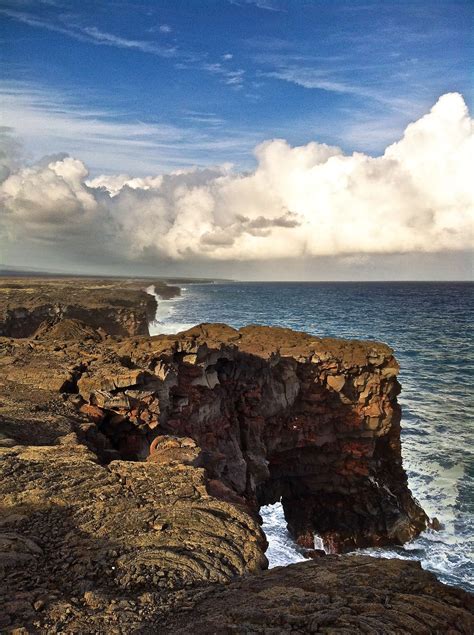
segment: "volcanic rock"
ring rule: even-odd
[[[379,343],[320,338],[284,329],[254,326],[236,330],[224,325],[201,325],[176,336],[161,336],[146,340],[130,339],[114,344],[115,357],[93,359],[77,383],[80,397],[103,412],[102,430],[118,449],[132,433],[142,437],[137,460],[149,452],[153,462],[154,439],[163,434],[193,438],[202,451],[201,460],[211,479],[219,480],[258,511],[259,506],[282,500],[290,531],[301,545],[314,550],[314,535],[322,538],[328,551],[341,552],[355,547],[405,543],[426,527],[427,517],[411,495],[401,463],[398,366],[390,347]]]
[[[81,280],[64,278],[47,279],[43,278],[10,278],[0,282],[0,336],[13,337],[30,337],[40,328],[38,335],[41,336],[43,331],[65,319],[78,320],[95,329],[101,329],[104,333],[120,335],[131,335],[148,334],[148,324],[154,319],[157,306],[155,298],[144,290],[151,285],[149,280],[99,279],[90,278]],[[155,282],[156,291],[164,297],[170,297],[179,294],[179,288],[171,287],[159,282]],[[61,339],[65,336],[60,334]]]
[[[191,619],[195,635],[235,633],[321,633],[343,635],[365,633],[373,635],[403,634],[429,635],[436,633],[471,633],[474,626],[473,614],[474,602],[470,594],[438,584],[433,574],[423,571],[418,563],[391,559],[379,560],[365,556],[328,556],[317,561],[300,563],[274,569],[235,581],[228,585],[189,592],[183,602],[187,611],[175,611],[160,628],[161,634],[188,634]]]
[[[0,450],[0,497],[2,501],[0,528],[0,603],[12,627],[30,625],[36,630],[41,623],[41,632],[92,632],[73,626],[76,617],[89,617],[87,592],[93,590],[107,606],[116,597],[133,597],[135,602],[144,594],[152,592],[173,592],[203,582],[224,582],[238,575],[261,570],[267,563],[264,553],[266,542],[257,520],[243,509],[208,495],[204,470],[180,462],[178,454],[169,457],[169,448],[175,444],[170,439],[162,461],[157,450],[154,463],[111,462],[107,467],[100,466],[95,456],[72,433],[54,446],[21,446]],[[35,616],[32,608],[39,599],[43,602],[41,616]],[[100,616],[96,624],[106,625],[107,620]],[[195,447],[191,440],[187,447]]]
[[[283,633],[473,633],[472,596],[441,584],[416,563],[355,556],[330,556],[268,571],[259,507],[281,498],[290,530],[310,557],[322,554],[314,548],[314,536],[322,537],[327,551],[344,551],[355,546],[402,543],[426,527],[427,517],[410,494],[401,461],[398,366],[389,347],[380,343],[323,339],[285,329],[250,327],[237,331],[224,325],[202,325],[176,336],[128,337],[106,334],[109,309],[104,312],[102,300],[87,316],[69,316],[63,308],[57,321],[43,305],[35,290],[28,301],[1,290],[9,304],[0,303],[1,327],[10,337],[0,337],[0,631],[10,633],[138,633]],[[114,328],[133,333],[137,323],[118,310]],[[88,280],[73,299],[91,288]]]

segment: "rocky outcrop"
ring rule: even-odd
[[[155,298],[144,290],[150,285],[151,280],[83,279],[79,285],[77,279],[58,278],[54,279],[35,278],[9,279],[0,283],[0,336],[20,338],[34,336],[39,328],[39,337],[48,329],[65,319],[81,321],[94,329],[100,329],[103,334],[120,335],[148,335],[148,323],[154,319],[157,306]],[[180,289],[156,282],[156,289],[166,297],[178,294]]]
[[[193,466],[200,451],[190,439],[173,439],[163,436],[156,445],[153,462],[114,461],[103,467],[73,432],[59,437],[55,446],[18,446],[0,450],[0,628],[2,632],[55,633],[189,633],[190,623],[195,633],[335,632],[340,633],[471,633],[474,625],[472,596],[458,589],[447,588],[413,562],[356,557],[328,557],[262,573],[265,542],[258,524],[242,507],[209,494],[203,469]],[[246,573],[253,573],[226,584],[222,584]]]
[[[432,574],[422,571],[417,563],[395,560],[381,560],[360,556],[332,556],[263,572],[265,540],[258,525],[239,500],[224,501],[225,488],[209,481],[199,463],[200,451],[190,438],[157,437],[152,463],[115,460],[103,466],[85,444],[99,445],[100,432],[73,409],[69,399],[64,400],[52,390],[24,388],[16,382],[17,391],[11,397],[1,379],[0,430],[11,437],[1,439],[0,464],[0,631],[7,633],[189,633],[190,623],[197,634],[218,633],[318,632],[327,633],[460,633],[470,635],[474,627],[472,595],[438,583]]]
[[[192,439],[160,437],[153,463],[110,460],[118,455],[96,425],[75,409],[75,394],[60,393],[57,388],[67,371],[66,359],[78,356],[77,341],[35,342],[21,340],[4,342],[0,339],[0,360],[9,362],[0,366],[0,633],[24,627],[28,633],[85,632],[112,632],[107,629],[118,628],[120,633],[130,633],[151,619],[160,621],[190,586],[229,581],[237,575],[256,572],[267,566],[265,555],[266,541],[258,522],[242,500],[227,501],[227,489],[213,487],[199,463],[200,451]],[[80,344],[84,357],[97,355],[99,348],[93,339]],[[105,466],[99,457],[109,457]]]
[[[315,536],[322,538],[328,552],[347,551],[355,547],[405,543],[426,527],[427,517],[411,495],[401,461],[400,440],[400,409],[396,398],[400,388],[396,378],[399,368],[390,348],[380,343],[322,339],[284,329],[249,326],[238,331],[223,325],[202,325],[177,336],[157,337],[145,341],[129,340],[114,347],[115,356],[91,362],[76,384],[80,395],[86,403],[81,409],[97,422],[123,458],[141,460],[154,453],[156,438],[163,434],[191,437],[202,449],[202,462],[210,478],[221,482],[255,509],[281,499],[290,530],[302,547],[313,550]]]

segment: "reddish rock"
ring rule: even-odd
[[[296,541],[299,546],[304,548],[310,551],[314,551],[315,542],[314,539],[314,535],[312,531],[308,531],[304,533],[300,533]]]
[[[312,558],[323,554],[312,547],[315,534],[323,537],[326,551],[340,552],[358,545],[408,541],[427,520],[411,497],[401,465],[397,365],[388,347],[374,343],[321,339],[283,329],[248,328],[237,331],[223,325],[204,325],[178,336],[127,339],[84,337],[88,329],[66,323],[35,340],[0,338],[0,435],[3,439],[0,483],[2,550],[0,562],[0,630],[30,633],[189,633],[239,632],[268,633],[290,632],[473,633],[472,596],[439,583],[415,563],[354,556],[331,556],[265,572],[265,538],[258,523],[258,505],[282,499],[290,529]],[[326,380],[332,375],[345,378],[336,391]],[[81,393],[87,401],[85,412],[100,423],[84,422]],[[22,311],[18,328],[28,326],[28,311]],[[376,417],[364,412],[373,404],[378,407]]]
[[[88,417],[92,421],[95,423],[99,423],[103,420],[105,415],[103,410],[97,406],[89,404],[83,404],[79,409],[80,412]]]
[[[147,459],[148,462],[161,464],[176,463],[187,465],[197,465],[200,453],[200,449],[192,439],[186,438],[180,438],[165,436],[160,436],[154,440],[150,447],[150,453]]]

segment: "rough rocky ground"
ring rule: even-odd
[[[320,458],[343,452],[331,469],[335,479],[342,466],[341,483],[352,480],[355,494],[363,492],[362,502],[374,501],[363,469],[376,470],[393,484],[398,504],[368,515],[371,534],[384,533],[393,511],[424,525],[424,515],[409,495],[399,457],[395,380],[396,368],[389,348],[383,345],[325,340],[281,330],[236,332],[224,326],[202,327],[185,335],[159,338],[106,336],[91,323],[65,318],[41,326],[30,338],[0,338],[0,632],[31,633],[270,633],[470,633],[474,631],[472,596],[460,590],[446,587],[414,563],[353,556],[330,556],[266,572],[265,539],[258,522],[258,502],[286,484],[287,509],[294,509],[295,481],[319,487],[317,496],[308,496],[310,514],[296,515],[296,522],[314,522],[315,499],[331,505],[325,479],[318,478],[330,469]],[[347,424],[356,424],[355,437],[370,440],[371,455],[347,446]],[[144,438],[152,451],[147,461],[124,460],[125,452],[140,451]],[[295,459],[295,453],[317,445],[323,439],[316,462]],[[394,461],[391,470],[374,449],[385,438],[391,439],[385,457]],[[354,514],[328,516],[332,524],[344,522],[354,534]],[[337,429],[345,446],[328,439],[328,426]],[[234,468],[243,461],[250,479],[239,480],[242,472]],[[97,393],[113,403],[98,405],[90,396]],[[372,524],[379,512],[387,514],[381,526]],[[288,474],[290,465],[299,465],[297,474]],[[354,379],[367,375],[355,391]],[[301,425],[293,428],[293,416],[301,418]],[[216,365],[214,352],[227,361]],[[273,400],[278,406],[272,415],[268,409]],[[376,414],[371,401],[383,405]],[[323,426],[312,430],[311,421]]]
[[[197,633],[278,633],[283,632],[358,633],[471,633],[474,626],[472,597],[460,590],[443,586],[415,563],[348,556],[332,556],[259,573],[265,565],[264,540],[257,523],[245,510],[208,495],[203,470],[179,463],[179,455],[165,456],[159,464],[112,461],[107,467],[98,464],[94,455],[71,434],[60,437],[54,446],[18,446],[3,450],[1,465],[0,587],[1,623],[2,632],[49,633],[188,633],[190,628]],[[186,460],[192,458],[193,443],[188,440]],[[252,574],[225,585],[230,580],[245,573]]]
[[[247,576],[228,585],[188,592],[186,599],[192,606],[187,612],[179,611],[172,612],[161,632],[183,634],[188,633],[191,619],[193,624],[192,631],[198,635],[237,633],[241,634],[256,633],[275,634],[283,632],[341,634],[367,633],[373,635],[411,633],[419,635],[472,632],[473,624],[472,612],[473,606],[472,598],[449,587],[440,585],[430,573],[422,571],[418,563],[396,560],[381,560],[360,556],[327,556],[323,559],[276,568],[254,576]]]
[[[237,575],[261,569],[267,563],[264,555],[265,539],[256,520],[243,509],[208,495],[203,470],[171,460],[153,464],[114,461],[106,467],[99,465],[95,456],[71,434],[61,437],[57,446],[18,446],[2,450],[0,496],[2,503],[0,538],[0,603],[3,608],[1,627],[26,626],[30,629],[49,632],[89,632],[118,624],[122,632],[129,632],[150,614],[157,620],[174,600],[176,591],[204,582],[225,582]],[[155,594],[151,602],[146,601],[150,592]]]

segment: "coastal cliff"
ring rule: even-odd
[[[389,347],[380,343],[323,339],[285,329],[250,326],[237,331],[224,325],[201,325],[176,336],[156,337],[146,341],[128,340],[116,346],[114,359],[92,361],[77,380],[77,391],[87,404],[83,409],[95,418],[122,458],[155,460],[155,447],[162,434],[190,437],[201,447],[201,462],[211,479],[222,483],[254,508],[281,500],[291,532],[301,546],[314,550],[314,535],[320,536],[329,552],[349,551],[355,547],[405,543],[426,527],[427,517],[410,495],[401,462],[400,435],[400,409],[396,398],[400,388],[397,379],[398,366]]]
[[[0,336],[11,337],[33,337],[41,325],[41,334],[64,319],[80,320],[105,334],[127,336],[148,334],[148,325],[155,317],[157,305],[155,298],[144,290],[153,283],[157,291],[167,298],[179,294],[179,288],[148,280],[107,279],[81,279],[81,284],[77,284],[77,279],[71,278],[46,279],[42,278],[7,278],[0,282]]]
[[[185,633],[192,622],[195,632],[345,632],[470,633],[474,629],[471,595],[443,585],[416,563],[354,556],[324,556],[314,548],[315,537],[321,537],[328,552],[345,552],[355,546],[401,544],[426,528],[427,517],[410,494],[401,461],[398,368],[391,349],[384,344],[323,338],[282,329],[254,326],[236,330],[224,325],[201,325],[179,335],[151,337],[104,335],[106,324],[96,325],[102,315],[89,321],[64,317],[38,325],[32,337],[0,337],[0,629],[10,632],[22,627],[27,632]],[[281,498],[291,533],[308,555],[318,559],[266,572],[266,540],[259,523],[259,507]]]

